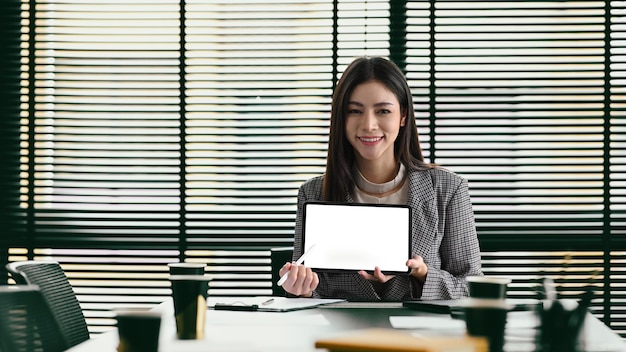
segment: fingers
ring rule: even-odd
[[[295,265],[295,263],[287,263],[281,270],[281,277],[284,273],[289,272],[288,278],[283,284],[282,286],[285,291],[298,296],[310,296],[312,292],[319,284],[319,279],[316,273],[312,271],[312,269],[302,265]]]
[[[362,278],[363,278],[370,281],[374,281],[377,279],[372,275],[363,270],[358,271],[358,273]]]
[[[406,265],[410,268],[415,269],[420,267],[423,265],[425,265],[422,257],[417,255],[416,255],[412,258],[407,260]]]
[[[378,266],[376,266],[374,271],[374,275],[373,275],[376,280],[380,282],[385,282],[387,281],[385,276],[382,272]]]
[[[373,281],[377,281],[383,283],[384,283],[388,281],[394,277],[394,275],[384,275],[381,269],[377,266],[376,266],[372,275],[363,270],[357,272],[362,277],[367,280]]]
[[[279,271],[279,276],[281,276],[281,277],[287,272],[290,270],[292,263],[290,262],[288,262],[284,264]]]
[[[407,260],[406,264],[411,270],[411,275],[415,277],[419,280],[423,282],[425,279],[428,271],[428,267],[425,263],[422,257],[415,254],[412,259]]]

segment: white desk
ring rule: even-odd
[[[168,300],[154,309],[162,312],[159,352],[253,351],[302,351],[322,351],[314,348],[314,344],[317,339],[334,335],[350,330],[372,327],[402,328],[417,330],[421,333],[446,334],[456,335],[465,334],[464,322],[442,315],[423,313],[404,308],[398,303],[341,303],[318,308],[284,313],[270,312],[252,312],[208,310],[206,317],[205,338],[201,340],[177,340],[172,301]],[[595,352],[626,351],[626,343],[617,335],[596,318],[589,314],[586,320],[583,337],[586,344],[586,350]],[[509,352],[534,351],[530,334],[536,321],[531,312],[511,312],[508,319],[505,351]],[[116,351],[118,340],[117,332],[114,330],[97,336],[67,351],[74,352],[111,352]]]

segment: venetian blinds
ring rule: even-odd
[[[13,217],[2,239],[4,260],[59,259],[78,294],[93,333],[112,325],[110,307],[122,305],[153,305],[169,294],[165,263],[181,260],[207,262],[212,294],[268,294],[270,289],[269,248],[291,245],[297,186],[324,170],[330,101],[334,82],[355,55],[387,55],[404,68],[412,86],[421,141],[427,158],[468,178],[476,214],[486,274],[512,277],[511,295],[522,297],[533,295],[534,281],[543,273],[555,276],[562,294],[575,295],[589,282],[601,292],[592,311],[619,331],[623,323],[623,290],[624,158],[623,90],[624,8],[620,1],[503,1],[275,0],[261,3],[251,0],[4,0],[15,10],[4,33],[22,33],[18,41],[7,41],[21,64],[19,117],[1,122],[6,125],[3,206]],[[6,80],[3,87],[15,97],[16,81]],[[9,117],[19,108],[2,107]],[[18,98],[7,106],[18,106]]]
[[[28,212],[26,240],[6,239],[10,247],[8,260],[51,259],[60,260],[79,297],[92,332],[98,332],[112,324],[110,307],[122,305],[152,305],[169,294],[166,263],[181,260],[205,262],[212,277],[211,288],[213,295],[270,293],[269,247],[291,246],[297,187],[308,178],[323,172],[331,95],[335,77],[355,55],[388,55],[389,5],[384,1],[195,1],[161,0],[155,1],[37,0],[22,2],[23,93],[21,207]]]
[[[623,280],[620,257],[623,253],[623,190],[624,169],[623,88],[623,5],[618,2],[596,1],[438,1],[432,2],[408,1],[407,69],[418,94],[418,107],[425,119],[422,124],[431,136],[430,152],[433,160],[466,176],[470,182],[486,273],[512,278],[510,295],[517,297],[533,296],[538,277],[548,275],[556,279],[561,294],[570,297],[581,293],[586,285],[596,286],[598,294],[592,311],[618,331],[624,328],[622,297],[624,292],[618,283]],[[423,77],[431,82],[425,86]],[[423,64],[429,55],[429,65]]]

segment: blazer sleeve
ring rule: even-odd
[[[303,210],[305,202],[309,200],[321,200],[321,191],[323,180],[322,175],[308,180],[300,186],[297,196],[297,205],[294,234],[294,240],[293,261],[297,260],[302,255],[303,233]]]
[[[297,198],[297,207],[295,224],[294,235],[294,244],[292,261],[296,261],[302,254],[303,236],[303,213],[304,203],[308,200],[321,200],[321,193],[323,178],[323,176],[318,176],[308,180],[299,187]],[[320,298],[319,287],[318,289],[313,291],[313,298]],[[288,294],[290,298],[295,296]]]
[[[441,262],[440,267],[429,265],[427,276],[422,288],[421,299],[457,299],[468,295],[466,276],[482,275],[480,249],[475,224],[475,219],[469,193],[467,180],[458,176],[455,178],[461,182],[449,182],[442,193],[447,194],[446,199],[439,199],[440,205],[445,207],[439,210],[439,224],[442,228],[443,234],[438,251]]]

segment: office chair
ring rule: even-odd
[[[34,285],[6,285],[0,287],[0,350],[7,352],[60,352],[65,350],[69,347],[60,332],[60,328],[47,303],[38,287]]]
[[[69,348],[89,339],[89,334],[85,318],[81,307],[71,286],[66,275],[58,262],[54,261],[20,261],[6,264],[7,269],[17,284],[26,285],[36,285],[38,286],[59,326],[62,334]]]
[[[277,281],[280,279],[279,272],[281,267],[287,262],[292,261],[293,247],[280,247],[278,248],[271,248],[271,259],[270,257],[271,265],[272,294],[272,295],[277,296],[286,296],[286,293],[282,287],[277,285]]]

